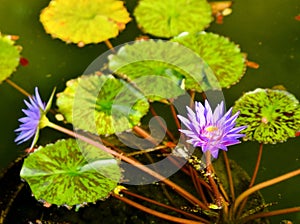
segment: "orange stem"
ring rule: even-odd
[[[163,219],[177,223],[186,224],[205,224],[205,223],[197,221],[180,218],[165,214],[154,210],[137,203],[127,198],[119,196],[120,195],[113,194],[113,198],[114,197],[128,204],[145,212]]]

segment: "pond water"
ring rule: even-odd
[[[224,24],[213,23],[207,30],[229,37],[233,41],[241,46],[242,51],[247,53],[249,60],[256,62],[260,65],[259,69],[248,68],[246,73],[238,84],[224,91],[227,106],[231,106],[243,93],[259,87],[270,88],[275,85],[282,85],[300,100],[300,22],[293,18],[300,13],[300,0],[283,1],[279,0],[244,0],[234,2],[232,7],[233,11],[231,15],[224,18]],[[40,10],[48,5],[49,0],[28,0],[24,1],[14,0],[1,0],[0,9],[0,31],[5,34],[12,34],[21,36],[17,43],[23,46],[22,55],[29,60],[29,65],[25,67],[19,67],[11,78],[29,92],[33,92],[34,87],[38,85],[42,96],[46,98],[55,85],[60,93],[64,88],[64,82],[81,74],[94,59],[108,48],[103,44],[89,45],[81,49],[74,45],[68,45],[57,39],[53,39],[45,33],[39,19]],[[22,116],[22,109],[24,96],[12,89],[7,83],[2,83],[0,90],[1,111],[0,116],[0,131],[1,135],[0,148],[0,169],[4,168],[28,147],[29,143],[17,147],[13,141],[15,137],[14,130],[18,125],[17,119]],[[300,138],[289,139],[287,143],[274,145],[268,145],[264,146],[263,158],[257,182],[269,179],[300,167]],[[300,206],[300,176],[262,191],[267,202],[278,202],[274,209],[296,206]],[[250,173],[253,169],[259,145],[253,142],[247,142],[230,148],[229,156],[241,165]],[[140,33],[134,22],[130,22],[118,38],[112,40],[113,46],[130,41]],[[289,214],[272,218],[272,223],[279,223],[284,219],[291,220],[295,223],[300,223],[300,214]],[[60,135],[46,128],[42,133],[40,144],[56,138]],[[127,0],[126,5],[130,11],[135,7],[136,1]]]

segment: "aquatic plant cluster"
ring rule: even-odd
[[[131,16],[121,0],[77,0],[75,5],[72,0],[51,0],[48,6],[41,11],[40,21],[48,34],[69,44],[75,44],[79,47],[104,42],[110,50],[99,56],[88,69],[89,73],[67,81],[65,89],[55,95],[55,87],[47,102],[40,96],[38,86],[32,95],[10,80],[9,76],[17,69],[18,62],[26,64],[20,55],[22,48],[16,44],[17,36],[0,34],[0,81],[8,83],[29,98],[24,101],[26,108],[22,110],[25,116],[19,119],[20,127],[15,130],[16,134],[15,143],[20,144],[32,140],[20,173],[21,178],[28,183],[34,197],[46,206],[64,206],[77,211],[98,201],[113,197],[145,212],[170,222],[191,224],[196,223],[269,223],[268,217],[275,215],[300,211],[300,206],[272,211],[272,203],[265,203],[259,190],[296,176],[300,174],[299,169],[260,183],[255,182],[259,168],[263,145],[281,143],[298,135],[300,128],[300,107],[298,99],[284,88],[259,88],[243,94],[227,112],[222,90],[238,83],[249,66],[258,67],[256,63],[248,61],[245,53],[241,52],[240,47],[225,37],[205,30],[214,19],[221,24],[221,17],[230,14],[232,1],[208,2],[204,0],[172,0],[160,1],[140,0]],[[251,178],[246,173],[236,162],[228,158],[227,152],[231,146],[248,140],[259,142],[259,152],[255,169]],[[161,201],[144,196],[142,192],[131,191],[132,185],[162,183],[179,198],[180,204],[173,203],[165,189],[161,188],[166,199]],[[117,37],[132,19],[146,35],[114,48],[109,40]],[[71,136],[46,145],[39,145],[39,135],[46,126]],[[178,183],[170,176],[181,171],[192,184],[193,188]],[[171,119],[163,120],[156,108],[162,105],[169,110]],[[146,124],[147,116],[151,121]],[[52,102],[55,97],[56,107]]]

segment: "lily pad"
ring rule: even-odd
[[[216,80],[215,76],[208,66],[204,62],[201,57],[188,48],[174,42],[158,40],[148,40],[144,41],[136,41],[131,44],[127,44],[121,47],[116,54],[109,56],[109,68],[119,76],[132,82],[151,100],[159,100],[163,98],[174,98],[183,93],[183,89],[191,89],[201,91],[206,85],[207,89],[219,89],[216,86],[212,87],[213,80]]]
[[[192,32],[198,32],[204,30],[209,24],[213,20],[211,7],[206,0],[167,0],[163,1],[159,0],[140,0],[137,6],[134,11],[134,15],[136,19],[138,24],[144,32],[160,37],[167,37],[167,38],[175,36],[185,31]]]
[[[16,69],[19,64],[20,58],[21,47],[20,46],[16,46],[14,41],[11,39],[9,35],[2,35],[0,32],[0,83],[1,83],[11,75]]]
[[[149,104],[146,98],[137,90],[131,85],[122,80],[115,78],[111,75],[95,75],[87,75],[68,81],[66,89],[62,92],[58,94],[57,103],[59,110],[65,117],[68,122],[72,123],[75,128],[85,130],[95,134],[106,135],[117,133],[130,129],[134,126],[139,124],[141,118],[148,112]]]
[[[246,71],[245,54],[241,53],[239,46],[232,42],[228,38],[212,33],[203,32],[197,33],[186,33],[186,32],[174,38],[171,40],[180,43],[194,51],[206,62],[213,71],[217,78],[222,88],[228,88],[238,82]]]
[[[121,172],[117,161],[109,154],[93,146],[83,143],[79,146],[76,139],[59,140],[54,144],[49,144],[43,147],[39,147],[35,152],[30,154],[25,160],[20,175],[28,183],[36,199],[45,201],[51,204],[72,206],[107,198],[112,190],[116,187],[121,176]]]
[[[240,115],[237,119],[237,126],[247,125],[248,127],[240,132],[246,134],[243,140],[251,140],[266,144],[273,144],[286,141],[288,138],[295,137],[295,133],[300,129],[300,107],[299,102],[294,95],[284,90],[263,89],[260,88],[246,93],[234,103],[234,111],[240,111]]]
[[[131,20],[129,14],[123,4],[123,1],[115,0],[92,0],[88,1],[84,0],[78,0],[75,2],[71,0],[52,0],[47,7],[42,10],[40,17],[40,19],[47,33],[51,34],[53,38],[59,38],[68,43],[75,43],[79,46],[84,46],[84,44],[97,43],[104,41],[117,36],[121,30],[125,29],[125,25]]]

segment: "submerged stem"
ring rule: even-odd
[[[296,176],[299,175],[300,175],[300,169],[298,169],[277,177],[263,182],[256,185],[250,188],[245,191],[240,195],[239,195],[234,203],[233,208],[233,213],[235,213],[236,212],[238,207],[243,200],[250,195],[255,192],[262,189],[275,184],[283,181]]]
[[[114,48],[110,41],[108,39],[104,41],[104,42],[108,48],[114,52],[115,52]]]
[[[250,181],[249,188],[251,188],[254,184],[256,179],[260,164],[262,156],[263,148],[263,143],[260,143],[259,150],[257,157],[256,163],[251,180]],[[246,197],[241,204],[241,205],[238,212],[237,216],[238,218],[241,214],[247,202],[248,197]]]
[[[173,142],[176,142],[176,140],[174,136],[165,125],[160,119],[157,119],[158,116],[156,112],[153,107],[153,106],[150,105],[150,110],[152,114],[156,119],[161,127],[166,131],[166,133]]]
[[[218,207],[222,208],[225,205],[224,200],[220,193],[217,185],[213,177],[213,169],[211,161],[211,156],[210,151],[208,151],[205,153],[207,166],[206,169],[206,174],[207,176],[215,198],[215,202]]]
[[[31,94],[29,93],[17,84],[9,79],[4,80],[11,86],[21,93],[22,94],[28,97],[31,97]]]
[[[226,169],[228,177],[230,192],[232,201],[236,200],[235,199],[235,193],[234,186],[233,182],[232,175],[230,167],[229,158],[228,160],[227,153],[224,151],[222,151],[223,153]]]
[[[134,197],[159,206],[177,212],[186,216],[187,217],[195,219],[201,221],[205,223],[209,223],[208,221],[196,215],[189,213],[177,208],[173,207],[169,205],[164,204],[155,200],[145,197],[141,195],[136,194],[127,190],[122,190],[121,192]]]
[[[181,127],[179,120],[177,116],[177,113],[175,108],[173,104],[173,102],[174,101],[170,100],[170,106],[171,112],[175,122],[177,128],[180,129]]]
[[[102,150],[128,163],[132,165],[150,175],[161,181],[170,187],[185,198],[187,200],[193,204],[197,205],[201,208],[204,209],[208,209],[208,207],[202,202],[194,196],[176,184],[165,177],[154,171],[137,161],[113,150],[105,146],[98,141],[93,140],[87,137],[70,130],[55,124],[51,122],[49,122],[48,127],[50,127],[61,132],[69,135],[75,138],[77,138]]]
[[[138,126],[134,126],[133,129],[134,131],[145,139],[147,140],[155,145],[159,144],[158,143],[150,134],[140,127]]]
[[[130,205],[150,214],[166,220],[171,221],[176,223],[187,224],[204,224],[203,222],[186,219],[176,217],[159,212],[144,206],[125,197],[120,196],[116,194],[113,194],[113,198],[114,197]]]
[[[296,212],[300,212],[300,207],[293,207],[291,208],[287,208],[273,211],[267,212],[263,212],[251,215],[250,215],[246,217],[241,220],[241,223],[247,223],[249,221],[257,219],[262,218],[273,216],[285,214]]]

